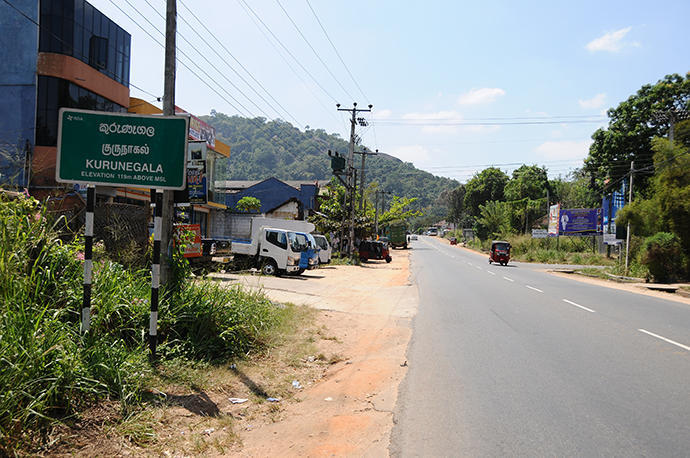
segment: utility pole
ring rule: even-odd
[[[340,104],[336,104],[337,110],[351,112],[351,126],[349,150],[348,161],[347,165],[348,191],[350,195],[350,205],[349,210],[350,214],[349,229],[349,240],[348,253],[351,257],[354,252],[354,219],[355,215],[354,208],[354,203],[355,197],[354,192],[355,176],[354,178],[355,128],[357,121],[357,112],[370,112],[373,106],[372,104],[368,105],[368,109],[357,109],[357,103],[354,101],[352,109],[348,109],[340,108]],[[361,122],[364,122],[364,118],[360,118]]]
[[[377,189],[375,192],[375,233],[378,238],[378,198],[379,192]]]
[[[171,116],[175,115],[175,90],[176,68],[176,0],[166,0],[166,38],[164,72],[163,116]],[[170,259],[168,255],[168,248],[171,239],[173,210],[173,191],[164,191],[162,201],[162,223],[161,246],[163,253],[161,265],[161,276],[160,280],[162,284],[166,284],[169,278],[170,272]]]
[[[629,250],[631,234],[630,231],[630,220],[627,224],[626,243],[625,271],[626,275],[628,274],[629,260]],[[633,181],[634,165],[634,161],[631,161],[630,169],[629,194],[629,203],[632,203],[633,195]]]
[[[362,160],[361,164],[360,181],[360,187],[361,191],[359,207],[360,211],[364,210],[363,209],[364,196],[365,182],[365,159],[367,155],[374,156],[379,154],[378,148],[375,152],[363,151],[359,152],[355,152],[355,154],[360,154]]]

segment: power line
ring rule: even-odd
[[[7,0],[2,1],[9,6],[26,19],[32,23],[36,26],[41,30],[41,25],[32,18],[25,13]],[[59,41],[60,43],[69,47],[81,58],[88,58],[83,53],[79,52],[74,48],[72,44],[67,42],[53,32],[49,31],[50,35],[55,39]],[[158,96],[140,87],[129,81],[128,85],[150,96],[160,100],[160,96]]]
[[[189,12],[204,29],[223,49],[250,77],[268,96],[273,102],[283,110],[298,126],[302,127],[302,124],[286,109],[275,99],[272,95],[253,75],[227,48],[205,24],[180,0],[180,4]],[[266,103],[270,105],[238,72],[223,59],[227,66],[240,77],[245,84],[249,87]],[[180,17],[191,29],[218,55],[214,47],[210,46],[196,30],[193,26],[186,21],[181,15]]]
[[[300,80],[303,85],[312,96],[331,117],[337,122],[338,118],[332,113],[331,109],[325,106],[323,102],[314,92],[311,87],[295,69],[275,44],[268,36],[264,30],[259,24],[253,15],[250,13],[248,5],[244,4],[239,0],[237,0],[239,5],[241,6],[247,15],[264,37],[269,44],[273,47],[276,52],[296,77]]]
[[[251,111],[247,108],[214,79],[211,75],[202,68],[198,67],[200,71],[222,90],[233,100],[244,109],[250,118],[252,116]],[[130,2],[129,0],[125,0],[126,3],[158,32],[164,36],[166,35],[161,31],[143,14],[134,6]],[[129,15],[112,0],[108,0],[114,5],[139,27],[146,31]],[[197,53],[202,54],[202,57],[218,72],[225,78],[225,76],[201,53],[190,43],[192,47]],[[195,61],[186,54],[183,50],[178,48],[178,51],[191,62]],[[176,59],[186,68],[193,73],[195,73],[179,59]],[[155,41],[160,45],[165,49],[165,46],[160,43],[161,42]],[[239,90],[233,83],[228,80],[234,87]],[[239,92],[247,98],[245,94],[240,90]],[[260,108],[254,104],[258,109],[262,112]],[[247,99],[251,102],[254,103],[251,99]],[[184,39],[189,43],[185,38],[180,35]]]
[[[279,0],[276,0],[276,2],[302,38],[312,51],[317,58],[322,64],[327,71],[345,93],[347,95],[352,99],[354,98],[341,83],[316,51],[309,41],[304,35],[300,29],[286,10],[282,5]]]
[[[315,18],[322,30],[328,41],[331,45],[335,53],[346,70],[348,74],[358,89],[360,93],[364,98],[364,99],[368,100],[370,99],[366,96],[347,66],[327,32],[309,1],[310,0],[306,0],[306,2],[313,14]]]
[[[338,100],[330,94],[318,81],[304,66],[289,50],[282,42],[265,23],[257,13],[249,6],[245,0],[237,0],[246,6],[251,12],[261,23],[271,35],[302,69],[314,82],[323,92],[335,102]]]
[[[409,122],[385,120],[381,120],[379,124],[381,125],[396,126],[492,126],[515,125],[535,125],[558,124],[576,124],[597,123],[601,122],[598,120],[572,120],[550,121],[526,121],[504,122],[494,122],[488,121],[484,122],[458,121],[413,121]]]

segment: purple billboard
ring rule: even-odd
[[[594,209],[561,209],[559,215],[559,235],[566,236],[585,236],[596,235],[601,224],[601,207]]]

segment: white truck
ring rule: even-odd
[[[305,221],[276,219],[261,217],[248,218],[249,226],[241,233],[233,234],[231,249],[236,262],[259,268],[264,275],[274,275],[284,272],[298,274],[317,266],[318,258],[314,256],[315,247],[312,247],[306,235],[316,229],[313,224]]]

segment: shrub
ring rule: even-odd
[[[646,238],[642,246],[641,261],[647,267],[652,278],[658,282],[669,282],[675,279],[681,271],[684,264],[683,253],[680,240],[677,235],[666,232],[659,232],[647,238]]]

